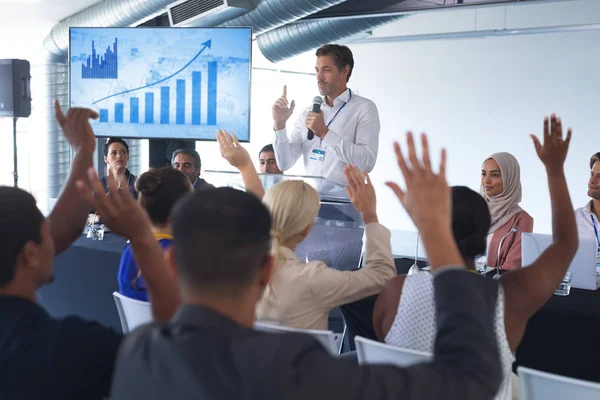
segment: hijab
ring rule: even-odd
[[[493,197],[487,196],[482,183],[480,189],[480,193],[486,201],[490,211],[492,223],[489,233],[493,233],[505,225],[510,218],[522,210],[518,205],[521,201],[522,197],[522,189],[520,179],[520,167],[518,161],[512,154],[505,152],[491,154],[486,160],[492,159],[496,161],[500,169],[503,186],[503,192]]]

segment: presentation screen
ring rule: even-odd
[[[217,128],[234,132],[241,141],[249,141],[250,118],[251,28],[147,28],[71,28],[69,53],[70,61],[70,105],[91,108],[99,112],[99,120],[92,122],[96,136],[109,137],[214,140]]]

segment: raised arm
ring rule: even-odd
[[[549,188],[552,211],[552,224],[553,242],[531,266],[512,271],[502,278],[502,282],[505,292],[505,320],[508,339],[512,349],[516,348],[521,339],[528,320],[551,296],[562,280],[574,256],[578,246],[578,236],[575,216],[568,189],[564,172],[564,162],[566,158],[571,137],[571,129],[568,129],[566,139],[563,139],[562,121],[553,114],[549,119],[545,117],[543,126],[544,136],[542,145],[536,135],[531,135],[538,156],[545,166]]]
[[[104,188],[95,171],[90,168],[88,172],[89,185],[81,180],[77,182],[77,186],[82,196],[90,202],[98,212],[105,224],[114,232],[122,236],[129,238],[134,257],[146,284],[149,298],[151,302],[154,319],[160,321],[169,321],[180,304],[180,299],[175,279],[169,272],[163,251],[158,242],[153,235],[150,219],[128,190],[119,190],[112,174],[109,174],[109,195],[104,195]]]
[[[218,130],[216,136],[222,157],[226,159],[229,163],[240,171],[246,190],[256,195],[259,199],[263,198],[265,192],[261,181],[257,173],[250,157],[247,151],[239,142],[234,133],[229,134],[223,130]]]
[[[288,102],[287,95],[287,88],[284,84],[282,96],[274,103],[272,109],[272,114],[274,122],[274,135],[273,142],[274,152],[279,168],[284,171],[292,167],[302,155],[302,137],[304,122],[304,118],[302,115],[298,118],[291,131],[290,137],[288,137],[288,131],[286,127],[287,122],[293,113],[295,108],[295,101]]]
[[[346,190],[353,205],[360,212],[365,224],[367,255],[366,266],[356,271],[341,271],[326,267],[324,263],[320,265],[320,273],[314,275],[315,281],[311,285],[314,291],[314,296],[320,299],[321,304],[329,308],[333,308],[380,292],[386,283],[397,274],[391,251],[389,230],[379,223],[376,210],[376,194],[372,183],[368,174],[362,175],[358,168],[348,164],[344,170],[348,184]]]
[[[306,352],[303,358],[295,358],[290,369],[278,371],[279,374],[295,374],[286,382],[277,378],[279,383],[301,386],[303,382],[311,382],[296,390],[297,398],[353,397],[359,392],[363,398],[418,400],[423,399],[473,400],[493,398],[500,385],[502,374],[494,331],[494,310],[497,297],[498,282],[460,270],[463,262],[451,232],[451,201],[450,192],[444,176],[445,157],[444,152],[439,175],[432,172],[429,158],[426,138],[423,137],[423,162],[417,159],[411,134],[408,139],[410,167],[406,163],[397,144],[395,146],[398,162],[406,181],[406,191],[392,183],[387,183],[398,196],[419,230],[428,255],[433,266],[437,317],[437,331],[433,361],[408,368],[395,368],[387,366],[357,366]],[[332,375],[324,371],[337,371]]]
[[[60,193],[57,201],[49,217],[51,234],[55,244],[55,254],[59,254],[67,248],[81,235],[89,210],[89,205],[86,200],[81,197],[77,190],[75,182],[79,180],[87,179],[87,170],[93,166],[93,155],[96,143],[95,136],[88,120],[98,118],[98,114],[90,109],[78,108],[70,108],[65,116],[58,101],[55,101],[55,112],[57,120],[67,141],[75,154],[68,177]]]

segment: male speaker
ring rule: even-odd
[[[28,60],[10,59],[0,60],[0,117],[29,117],[31,113],[30,68],[30,64]]]

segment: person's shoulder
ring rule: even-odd
[[[79,340],[86,339],[90,339],[89,345],[93,347],[95,342],[109,344],[114,344],[119,345],[123,337],[121,333],[116,332],[114,329],[106,327],[97,322],[91,321],[75,316],[69,316],[61,319],[54,319],[55,326],[58,328],[64,340],[75,339]]]
[[[532,216],[526,211],[525,210],[521,210],[515,214],[513,218],[516,220],[529,222],[530,223],[532,224],[534,220]]]

